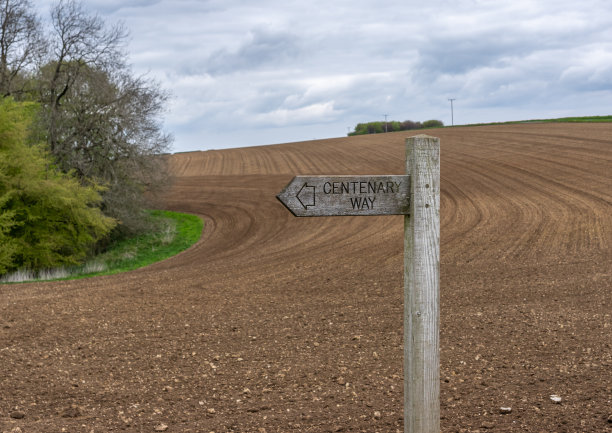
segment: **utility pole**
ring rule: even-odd
[[[388,114],[385,114],[383,115],[385,119],[385,133],[388,132],[387,127],[387,120]]]
[[[454,118],[453,101],[457,99],[455,98],[449,98],[448,100],[450,101],[451,107],[451,125],[454,126]]]

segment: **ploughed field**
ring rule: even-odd
[[[0,432],[105,432],[109,431],[228,432],[394,432],[403,430],[403,350],[402,216],[295,218],[274,198],[295,174],[404,174],[404,133],[385,134],[227,150],[176,154],[169,159],[177,180],[164,201],[168,209],[200,214],[206,223],[202,241],[176,257],[138,271],[86,280],[0,286]],[[430,130],[441,139],[441,428],[443,432],[612,432],[612,124],[522,124]]]

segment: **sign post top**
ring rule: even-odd
[[[310,216],[387,215],[404,215],[409,214],[410,202],[410,179],[408,175],[385,176],[296,176],[283,190],[277,197],[295,216],[304,217]]]

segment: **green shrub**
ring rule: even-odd
[[[432,120],[428,120],[423,122],[422,125],[423,128],[432,128],[443,127],[444,125],[444,123],[442,121],[433,119]]]
[[[94,185],[82,186],[74,177],[63,173],[54,166],[51,156],[42,144],[27,144],[28,130],[37,109],[36,104],[15,102],[10,98],[0,99],[0,275],[12,269],[25,268],[34,270],[78,263],[83,260],[95,242],[107,235],[115,225],[115,221],[103,215],[97,206],[100,202],[100,188]]]
[[[360,123],[357,124],[353,132],[349,132],[348,136],[362,135],[369,134],[389,132],[405,131],[417,129],[428,128],[443,127],[444,125],[442,121],[436,120],[428,120],[422,123],[409,120],[402,121],[404,122],[392,121],[386,123],[377,121],[376,122]]]

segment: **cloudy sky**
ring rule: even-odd
[[[343,136],[359,122],[390,120],[439,120],[451,125],[450,98],[454,98],[454,124],[572,116],[612,114],[612,3],[608,0],[323,0],[83,0],[85,8],[102,16],[109,24],[122,21],[130,31],[129,54],[134,72],[156,78],[172,95],[164,128],[175,136],[174,152],[238,147]],[[36,1],[42,16],[48,16],[51,0]]]

